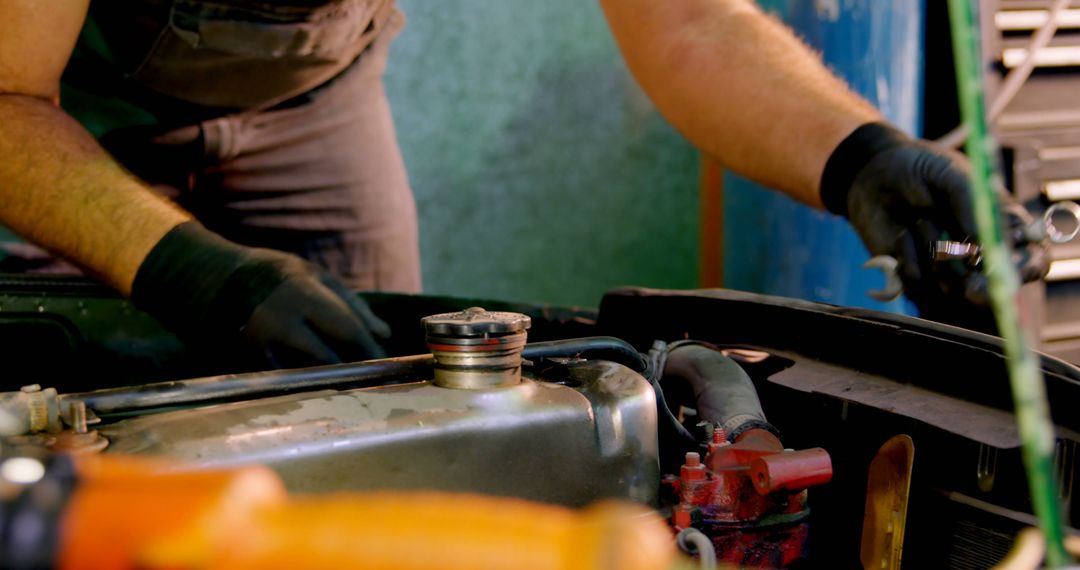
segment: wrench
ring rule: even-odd
[[[887,302],[893,301],[903,293],[904,287],[897,270],[899,262],[895,257],[887,255],[878,255],[864,263],[863,268],[870,269],[878,269],[883,272],[886,282],[884,288],[867,291],[868,296],[878,301]],[[981,249],[978,245],[970,243],[945,240],[935,241],[931,249],[934,262],[957,261],[963,261],[976,268],[981,262]]]
[[[895,257],[887,255],[880,255],[871,258],[863,264],[863,269],[878,269],[882,271],[886,281],[885,286],[881,289],[870,290],[867,294],[873,299],[884,302],[889,302],[894,300],[900,296],[903,292],[904,287],[897,270],[899,262]]]
[[[1069,242],[1080,233],[1080,205],[1071,201],[1054,203],[1046,211],[1043,216],[1025,226],[1017,237],[1017,241],[1039,242],[1045,240],[1058,244]],[[903,284],[897,271],[899,263],[895,257],[887,255],[877,255],[864,263],[863,268],[882,270],[886,281],[884,288],[871,290],[867,293],[871,298],[884,302],[893,301],[903,293]],[[981,248],[976,244],[946,240],[935,241],[932,247],[932,257],[936,262],[963,261],[975,267],[981,263]],[[1068,214],[1073,219],[1073,227],[1065,232],[1059,229],[1053,220],[1054,216],[1062,212]]]

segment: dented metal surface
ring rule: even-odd
[[[520,385],[483,391],[446,389],[427,382],[344,391],[328,390],[158,414],[120,421],[100,431],[111,441],[107,453],[168,456],[206,467],[262,462],[278,472],[292,491],[308,492],[386,488],[416,488],[479,492],[580,506],[605,497],[621,497],[654,504],[659,480],[655,399],[651,386],[643,377],[620,365],[601,360],[569,363],[559,375],[559,384],[544,382],[528,372]]]

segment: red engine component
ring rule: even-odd
[[[680,500],[672,515],[672,524],[679,530],[692,526],[710,537],[716,549],[718,559],[743,566],[776,568],[789,566],[806,555],[808,532],[807,488],[829,482],[832,476],[831,458],[824,449],[818,448],[796,451],[785,450],[777,437],[766,429],[751,429],[741,433],[733,443],[729,444],[723,431],[716,429],[703,462],[698,453],[688,453],[679,477],[671,479]]]

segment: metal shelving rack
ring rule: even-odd
[[[1018,201],[1043,208],[1062,200],[1080,200],[1080,0],[1072,0],[1058,19],[1058,29],[1046,47],[1036,52],[1034,71],[1000,115],[992,121],[1003,147],[1011,149],[1011,188]],[[1080,362],[1080,244],[1079,240],[1051,247],[1051,268],[1045,284],[1025,288],[1025,298],[1033,328],[1038,332],[1040,350],[1073,362]],[[1005,75],[1025,61],[1035,31],[1046,23],[1055,0],[990,0],[980,2],[984,48],[988,69],[988,94],[991,101],[1000,94]]]

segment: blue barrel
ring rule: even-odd
[[[883,286],[881,273],[860,268],[869,254],[845,220],[801,205],[782,195],[729,173],[725,178],[724,254],[725,288],[806,299],[821,302],[913,314],[914,308],[905,300],[883,303],[870,299],[865,292]],[[924,0],[760,0],[761,5],[788,23],[811,46],[822,54],[829,67],[880,109],[891,122],[913,134],[918,134],[922,109]]]

